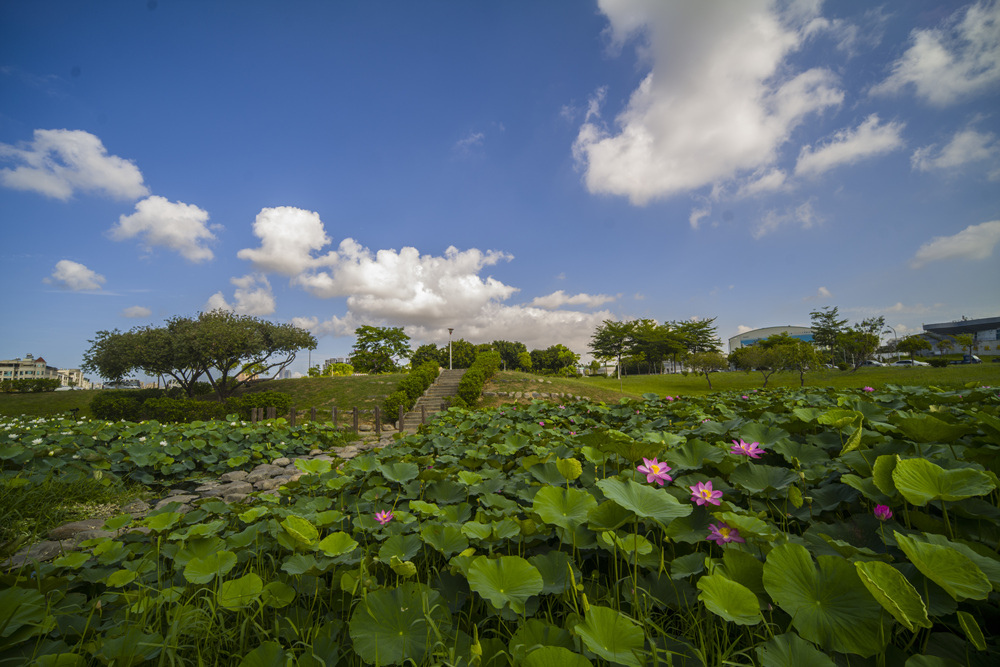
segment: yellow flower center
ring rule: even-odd
[[[656,464],[651,464],[650,467],[651,472],[655,474],[659,474],[660,466]]]
[[[718,532],[723,538],[724,539],[728,538],[731,530],[729,527],[721,527]]]
[[[700,493],[703,498],[707,500],[711,500],[712,496],[712,494],[710,490],[706,488],[702,488],[704,489],[701,489]]]

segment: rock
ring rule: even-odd
[[[199,498],[199,495],[192,495],[186,494],[184,495],[176,495],[165,498],[157,503],[154,507],[155,511],[161,509],[171,503],[179,503],[183,506],[187,506],[189,511],[190,506],[186,504]],[[179,509],[173,511],[183,512]]]
[[[245,495],[253,492],[254,484],[247,482],[231,482],[220,489],[223,499],[232,494],[243,494]]]
[[[291,459],[284,457],[275,459],[272,463],[272,465],[282,467],[286,467],[291,465]]]
[[[50,540],[63,540],[70,539],[82,532],[96,530],[104,527],[105,519],[89,519],[65,524],[49,531],[48,536]]]
[[[145,516],[151,509],[148,503],[142,500],[135,500],[121,507],[121,511],[131,515],[135,518],[140,518]]]
[[[1,564],[0,568],[7,569],[12,569],[21,567],[29,562],[41,562],[50,560],[64,551],[63,545],[58,541],[45,540],[21,550]]]
[[[258,491],[267,491],[279,488],[288,478],[278,477],[280,478],[271,478],[258,481],[253,486],[254,489]]]
[[[223,501],[227,503],[238,503],[242,502],[247,498],[247,494],[237,493],[228,493],[222,497]]]
[[[116,531],[100,530],[94,529],[96,530],[86,530],[76,533],[70,540],[73,547],[84,541],[92,539],[110,538],[118,536]]]
[[[252,484],[263,479],[269,478],[284,473],[284,468],[268,464],[263,464],[258,466],[245,478],[245,482]]]
[[[323,450],[319,449],[313,449],[309,451],[309,456],[315,456],[319,455],[323,453]]]
[[[242,471],[233,471],[225,473],[220,476],[219,480],[224,482],[237,481],[245,481],[249,473],[241,470]]]
[[[369,425],[365,424],[361,424],[360,426],[359,424],[359,432],[368,432],[372,431],[372,427]]]

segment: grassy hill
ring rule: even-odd
[[[277,391],[289,394],[292,398],[292,405],[300,412],[307,412],[314,407],[329,414],[334,405],[343,411],[356,407],[367,410],[381,405],[384,398],[395,389],[406,374],[388,374],[375,376],[304,378],[296,379],[267,381],[249,387],[246,392]],[[99,390],[49,392],[36,394],[0,394],[0,416],[17,416],[21,415],[46,416],[78,410],[77,416],[90,417],[89,403]],[[212,397],[203,397],[208,401]]]
[[[582,396],[594,401],[613,403],[624,397],[639,397],[646,392],[667,395],[702,395],[718,391],[748,391],[761,388],[764,382],[760,373],[726,372],[712,374],[712,390],[703,375],[646,375],[626,377],[620,382],[615,378],[594,377],[576,378],[544,377],[521,372],[502,371],[484,388],[485,392],[516,392],[565,393]],[[297,411],[306,413],[313,407],[328,413],[335,406],[345,412],[356,406],[369,411],[397,388],[405,373],[370,376],[305,378],[262,382],[249,388],[248,392],[277,391],[289,394]],[[865,367],[853,373],[829,369],[806,374],[806,385],[840,388],[880,387],[886,385],[927,385],[948,388],[962,387],[971,382],[1000,387],[1000,364],[985,363],[976,365],[957,365],[944,368],[918,367]],[[78,416],[90,417],[89,404],[97,390],[26,394],[0,394],[0,416],[34,415],[46,416],[78,410]],[[778,373],[769,378],[768,388],[799,387],[798,374]],[[486,407],[511,402],[510,397],[486,397],[483,402]]]

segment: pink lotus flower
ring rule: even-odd
[[[714,524],[709,524],[710,534],[707,538],[708,541],[715,541],[720,545],[731,542],[745,543],[745,539],[740,536],[738,530],[730,527],[726,523],[721,523],[717,526]]]
[[[865,386],[862,390],[865,392],[874,392],[874,388],[869,386]]]
[[[720,505],[723,494],[722,490],[713,490],[712,481],[704,483],[700,482],[689,488],[692,494],[691,500],[700,506],[709,503],[716,505]]]
[[[384,526],[394,519],[394,514],[390,511],[381,511],[375,514],[375,520]]]
[[[666,474],[671,468],[663,463],[658,462],[656,458],[650,459],[643,458],[644,465],[637,466],[637,470],[641,473],[646,474],[647,478],[647,482],[651,483],[656,482],[662,487],[666,481],[672,481],[672,477]]]
[[[675,400],[674,397],[668,395],[664,397],[666,401],[671,401]]]
[[[766,451],[759,447],[759,443],[756,442],[748,444],[741,439],[740,441],[733,440],[733,446],[731,449],[731,453],[744,455],[755,459],[760,458],[760,455]]]
[[[884,505],[877,505],[874,509],[874,514],[877,519],[881,521],[885,521],[892,518],[893,514],[891,510],[888,506]]]
[[[543,421],[538,421],[539,425],[544,427],[545,426],[545,422]]]
[[[750,398],[746,395],[742,395],[741,399],[747,399]]]

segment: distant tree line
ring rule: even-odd
[[[528,350],[524,343],[501,340],[496,340],[490,343],[474,344],[461,338],[441,346],[430,343],[411,349],[410,340],[401,327],[378,327],[365,325],[355,330],[356,341],[349,358],[350,366],[357,372],[376,374],[400,371],[408,361],[410,368],[416,368],[432,362],[443,368],[449,368],[449,353],[451,368],[466,369],[473,367],[478,357],[483,353],[494,352],[499,356],[500,368],[504,370],[518,370],[543,374],[556,374],[575,375],[580,356],[564,345],[556,344],[544,349]]]

